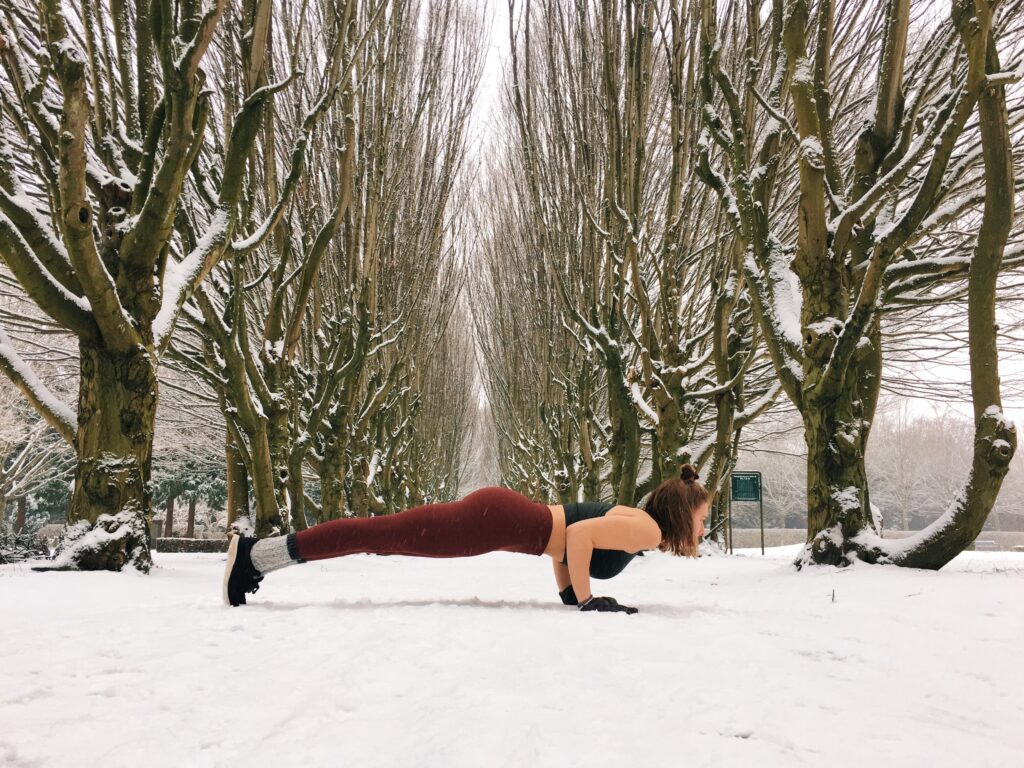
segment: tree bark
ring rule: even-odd
[[[195,495],[191,495],[188,502],[188,514],[187,527],[185,535],[186,538],[194,538],[195,533],[194,528],[197,501]]]
[[[802,412],[805,441],[808,449],[807,462],[808,539],[812,561],[818,564],[844,565],[850,541],[863,530],[874,528],[870,508],[863,443],[859,433],[862,420],[856,396],[858,367],[852,366],[836,402],[807,401]]]
[[[175,501],[175,496],[168,496],[165,506],[164,536],[169,538],[173,536],[173,525]]]
[[[150,475],[157,396],[156,361],[145,347],[134,347],[122,354],[82,342],[80,346],[80,381],[76,446],[78,460],[68,519],[69,525],[85,520],[91,527],[101,523],[108,533],[120,530],[121,534],[95,548],[81,553],[76,564],[86,570],[119,570],[131,558],[138,569],[147,572],[151,564],[145,517],[151,507]]]
[[[27,507],[27,497],[23,495],[17,498],[17,509],[14,530],[15,533],[21,533],[24,529],[26,523]]]
[[[226,454],[227,514],[227,529],[230,530],[232,525],[239,516],[248,516],[249,512],[248,496],[249,492],[248,474],[243,460],[229,431],[226,435],[225,450]]]
[[[321,467],[321,501],[322,505],[321,522],[341,518],[346,502],[344,480],[347,468],[346,451],[346,442],[343,435],[336,431],[338,427],[344,428],[346,422],[344,418],[334,414],[331,419],[332,430],[325,442]]]
[[[992,6],[985,2],[973,3],[962,0],[953,4],[953,17],[967,52],[969,64],[967,87],[977,92],[979,126],[984,159],[985,199],[982,222],[969,271],[968,288],[968,331],[972,397],[975,427],[972,464],[966,482],[942,517],[901,548],[892,550],[883,542],[864,537],[859,541],[861,557],[920,568],[939,569],[971,545],[982,530],[993,507],[1017,446],[1017,432],[1014,424],[1002,413],[999,371],[996,314],[996,284],[1014,216],[1014,170],[1004,84],[988,81],[986,76],[1002,72],[993,32]]]
[[[260,537],[278,535],[287,530],[287,524],[283,516],[285,510],[282,494],[286,494],[287,466],[276,469],[266,420],[261,420],[257,423],[256,433],[250,436],[250,448],[253,466],[252,475],[254,499],[256,507],[255,534]]]

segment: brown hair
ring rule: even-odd
[[[693,522],[693,511],[709,499],[709,492],[698,480],[699,476],[695,467],[691,464],[685,464],[680,467],[680,476],[670,478],[662,482],[652,493],[645,506],[645,510],[658,524],[662,534],[662,542],[657,549],[663,551],[669,551],[678,556],[696,557],[698,547]]]

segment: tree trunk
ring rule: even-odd
[[[262,420],[258,423],[256,434],[249,435],[253,466],[252,476],[254,497],[256,506],[255,533],[259,537],[278,535],[287,532],[287,525],[283,515],[284,509],[283,504],[284,500],[278,495],[286,493],[287,471],[286,465],[281,467],[282,476],[276,469],[266,422]]]
[[[173,525],[175,501],[175,496],[169,496],[166,501],[165,510],[164,536],[169,538],[173,536]]]
[[[157,397],[156,364],[148,349],[137,347],[123,355],[82,342],[80,346],[80,379],[76,447],[78,460],[68,518],[69,526],[78,525],[74,533],[66,536],[64,544],[70,546],[91,527],[102,527],[110,535],[104,536],[102,545],[75,546],[71,557],[74,565],[85,570],[120,570],[125,563],[132,562],[139,571],[148,572],[151,565],[146,519],[151,509],[150,472]]]
[[[289,461],[289,471],[288,490],[290,498],[291,512],[291,525],[293,531],[305,530],[307,526],[305,511],[305,488],[302,469],[303,467],[305,451],[292,451]]]
[[[347,470],[345,430],[346,426],[346,418],[341,408],[330,416],[331,428],[324,445],[320,476],[321,480],[321,511],[320,522],[342,518],[345,506],[345,495],[344,480]]]
[[[736,458],[732,455],[733,437],[734,394],[731,390],[716,397],[716,431],[717,437],[709,469],[703,481],[710,494],[710,504],[708,528],[715,531],[713,539],[720,544],[725,543],[725,526],[724,521],[728,512],[729,494],[724,484],[729,477]]]
[[[995,309],[997,279],[1013,219],[1015,182],[1003,84],[986,84],[986,75],[1001,72],[992,29],[991,9],[986,4],[954,3],[953,16],[968,53],[967,93],[976,93],[985,171],[985,202],[982,222],[968,275],[968,336],[975,429],[972,463],[963,489],[954,498],[944,515],[918,534],[893,546],[880,538],[872,519],[864,465],[865,434],[877,400],[863,395],[877,387],[879,369],[873,347],[877,345],[876,334],[853,359],[840,386],[818,402],[805,401],[803,412],[808,450],[808,534],[818,531],[799,562],[840,564],[855,557],[871,562],[887,562],[909,567],[939,569],[974,542],[989,515],[1016,448],[1017,437],[1014,425],[1002,414]]]
[[[278,527],[282,533],[290,530],[293,507],[296,503],[301,504],[301,496],[297,501],[290,493],[291,482],[290,449],[292,436],[288,408],[284,403],[295,402],[294,394],[285,382],[287,378],[285,372],[277,365],[265,364],[268,370],[267,382],[272,392],[278,393],[282,402],[267,410],[266,433],[269,448],[276,505],[276,511],[265,522],[262,518],[267,517],[266,511],[260,510],[260,523],[257,529]]]
[[[591,434],[593,414],[588,403],[584,408],[580,421],[581,422],[580,435],[581,455],[583,464],[580,473],[584,500],[595,500],[599,498],[601,485],[600,475],[604,460],[595,452]],[[590,399],[589,389],[583,389],[582,402],[589,403]]]
[[[17,498],[17,509],[14,530],[15,533],[21,533],[24,529],[26,521],[27,509],[27,497],[23,495]]]
[[[355,462],[351,491],[351,510],[354,515],[360,517],[370,517],[370,501],[369,497],[371,492],[366,481],[369,470],[369,462],[364,452]],[[368,444],[365,448],[371,448]]]
[[[632,401],[632,396],[625,387],[625,378],[619,365],[607,363],[609,415],[612,429],[609,450],[612,462],[611,481],[613,492],[613,498],[617,503],[632,505],[636,502],[636,480],[639,473],[641,432],[636,409]]]
[[[190,539],[193,538],[195,533],[194,528],[196,508],[197,503],[195,495],[189,497],[188,508],[188,516],[187,527],[185,537]]]
[[[852,362],[837,400],[833,402],[806,402],[802,413],[807,454],[808,547],[803,556],[818,564],[842,565],[847,563],[847,554],[857,549],[852,539],[865,529],[875,530],[871,515],[863,443],[861,438],[862,418],[856,394],[860,368]]]
[[[232,525],[239,516],[249,516],[249,506],[248,502],[249,490],[248,474],[243,460],[229,431],[226,436],[225,446],[227,467],[227,529],[230,530]]]
[[[1002,72],[993,32],[992,8],[985,4],[960,3],[954,3],[953,15],[969,58],[968,88],[978,89],[978,116],[985,171],[985,200],[982,222],[970,267],[968,281],[968,341],[975,429],[971,467],[965,483],[942,517],[897,551],[887,551],[883,542],[863,542],[862,558],[876,558],[908,567],[939,569],[972,544],[982,530],[993,507],[1017,446],[1017,427],[1002,413],[998,357],[998,327],[995,314],[997,280],[1014,217],[1014,169],[1004,85],[987,81],[987,76]]]

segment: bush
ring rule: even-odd
[[[0,536],[0,564],[8,564],[34,558],[49,558],[49,551],[45,541],[36,533],[20,532],[22,533],[2,532]]]

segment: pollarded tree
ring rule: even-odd
[[[357,0],[341,3],[310,3],[274,18],[262,18],[265,55],[269,72],[287,70],[299,46],[304,57],[324,68],[322,87],[295,90],[277,97],[275,109],[264,112],[261,131],[245,171],[248,191],[239,214],[252,225],[255,235],[239,243],[193,298],[199,309],[186,312],[191,332],[178,335],[171,352],[176,362],[200,377],[219,395],[231,443],[236,447],[251,484],[256,508],[255,529],[259,535],[305,527],[303,466],[310,441],[301,439],[300,399],[306,398],[306,418],[317,423],[340,382],[360,365],[369,340],[369,322],[364,311],[360,322],[344,323],[333,343],[304,361],[307,368],[320,373],[307,392],[310,370],[303,376],[300,343],[318,273],[354,197],[353,160],[358,143],[353,119],[355,66],[373,33],[403,11],[405,2],[372,4],[364,10]],[[281,140],[282,128],[301,124],[300,141],[293,147]],[[252,44],[249,37],[230,40],[243,59]],[[357,325],[356,344],[344,344],[349,325]],[[307,154],[329,159],[306,171]],[[231,103],[231,83],[223,82],[222,101]],[[247,87],[263,87],[257,79]]]
[[[367,51],[368,60],[377,46],[383,52],[381,68],[366,61],[357,94],[355,120],[359,130],[353,177],[358,191],[335,248],[320,272],[312,317],[339,317],[358,302],[372,321],[376,339],[350,382],[337,389],[323,420],[309,425],[310,461],[320,475],[324,518],[341,515],[346,508],[359,515],[395,511],[440,493],[442,478],[429,473],[447,473],[452,454],[447,447],[428,460],[425,455],[432,437],[420,428],[440,423],[447,406],[428,394],[461,391],[453,405],[460,410],[470,379],[443,384],[445,365],[465,373],[465,362],[446,332],[465,278],[457,259],[465,200],[458,181],[465,154],[467,125],[481,66],[481,27],[476,7],[461,0],[411,4],[404,28],[382,34]],[[323,343],[316,321],[307,328],[307,348]],[[461,442],[460,425],[450,435],[456,445]],[[445,487],[454,490],[455,477],[450,477]]]
[[[1002,415],[995,340],[995,287],[1013,217],[1014,181],[1005,87],[1016,78],[1000,71],[998,45],[1019,36],[1019,3],[955,2],[949,19],[937,18],[923,2],[912,19],[910,0],[862,5],[821,0],[813,17],[805,0],[774,0],[766,25],[769,31],[738,77],[722,68],[717,3],[704,0],[701,37],[703,117],[701,177],[717,192],[744,252],[744,267],[757,317],[782,386],[801,414],[808,451],[808,545],[799,562],[842,564],[857,558],[939,569],[975,538],[989,513],[1017,443],[1013,425]],[[884,542],[875,534],[863,456],[879,393],[883,355],[880,322],[885,305],[942,283],[967,278],[971,381],[975,415],[974,458],[966,484],[943,517],[912,541]],[[979,233],[969,252],[952,252],[941,258],[920,258],[932,240],[958,225]],[[780,175],[791,167],[795,149],[799,196],[774,196]],[[762,109],[756,131],[750,131],[740,104],[749,89]],[[876,77],[858,76],[876,56]],[[763,24],[757,13],[744,15],[754,26]],[[909,36],[912,20],[920,34]],[[849,54],[835,56],[844,44]]]
[[[622,0],[568,4],[544,0],[526,4],[519,29],[512,29],[512,112],[516,118],[518,153],[502,172],[522,175],[523,203],[528,209],[522,239],[537,241],[526,252],[542,264],[571,328],[602,370],[606,400],[609,472],[613,498],[630,505],[686,461],[710,465],[710,486],[719,486],[735,461],[735,442],[742,428],[772,403],[780,388],[764,380],[755,387],[749,374],[760,355],[745,286],[739,274],[742,257],[729,240],[727,226],[712,194],[696,181],[693,171],[698,129],[695,40],[698,28],[693,3]],[[640,471],[645,451],[650,455],[650,471]]]
[[[501,482],[536,498],[566,503],[582,497],[596,499],[602,495],[602,471],[607,464],[606,420],[601,413],[601,378],[587,347],[565,322],[558,295],[537,255],[541,250],[538,228],[531,225],[531,209],[522,173],[508,172],[517,165],[516,150],[507,144],[497,166],[491,170],[480,195],[476,268],[470,288],[472,310],[481,361],[480,366],[496,433]]]
[[[414,394],[421,401],[414,417],[392,445],[390,441],[392,431],[406,411],[397,407],[384,412],[378,421],[382,438],[377,441],[379,456],[375,453],[372,459],[375,463],[374,472],[387,511],[399,511],[415,500],[445,501],[457,498],[466,468],[462,460],[472,417],[470,405],[474,357],[472,328],[462,312],[455,310],[430,354],[422,356],[409,383],[408,395]],[[391,476],[396,469],[414,481],[407,486],[411,496],[404,497],[405,488]]]
[[[429,383],[428,364],[456,377],[466,366],[447,367],[447,346],[430,362],[458,294],[459,273],[452,258],[452,190],[461,160],[468,112],[479,68],[479,24],[471,6],[455,0],[427,4],[405,0],[312,3],[302,6],[328,34],[311,40],[303,51],[314,60],[329,60],[335,48],[340,52],[326,71],[331,88],[325,95],[314,90],[278,97],[273,118],[267,116],[247,172],[246,216],[258,222],[274,204],[280,166],[296,157],[274,142],[275,124],[311,124],[315,111],[324,112],[320,127],[306,136],[305,152],[327,160],[313,164],[277,217],[233,251],[195,296],[196,309],[188,311],[189,332],[175,338],[174,359],[218,392],[229,433],[229,467],[236,453],[253,488],[256,532],[263,535],[305,527],[307,505],[321,522],[350,511],[360,515],[388,512],[420,492],[417,476],[436,488],[442,480],[429,477],[433,460],[452,454],[448,449],[423,451],[424,459],[403,457],[416,425],[417,414],[446,406],[421,405]],[[292,18],[276,18],[266,39],[272,70],[286,65],[294,43]],[[319,501],[310,498],[305,489],[308,472],[321,475]],[[236,517],[242,492],[233,494],[229,519]],[[460,432],[450,430],[450,441],[460,441]]]
[[[300,76],[291,71],[279,82],[244,90],[238,111],[216,121],[204,64],[217,57],[214,44],[229,2],[132,3],[92,0],[78,4],[44,0],[37,15],[27,4],[5,4],[0,20],[0,45],[5,76],[0,86],[0,255],[34,302],[78,341],[81,362],[77,414],[43,388],[14,350],[3,346],[2,366],[38,410],[78,452],[75,490],[67,516],[73,524],[64,564],[71,567],[118,569],[128,560],[145,572],[150,566],[145,519],[151,506],[150,473],[154,417],[158,398],[157,367],[184,301],[242,234],[238,213],[245,192],[243,172],[262,122],[261,115],[274,94]],[[244,58],[224,57],[219,68],[240,71],[237,81],[255,84],[264,62],[259,45]],[[270,0],[258,0],[242,18],[242,37],[256,30],[270,11]],[[176,224],[183,209],[199,224],[200,237],[192,242],[179,236]],[[101,536],[84,535],[93,525],[105,530]]]

